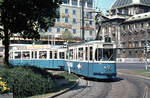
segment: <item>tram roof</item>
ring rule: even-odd
[[[85,44],[88,45],[100,43],[107,43],[101,40],[95,40],[93,41],[86,41],[80,42],[69,44],[69,46],[72,46],[85,45]]]

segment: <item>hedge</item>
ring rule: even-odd
[[[52,75],[44,70],[45,69],[42,69],[34,67],[16,67],[12,68],[0,67],[0,77],[2,77],[6,82],[7,80],[7,84],[10,89],[10,92],[13,92],[15,98],[21,98],[35,95],[47,93],[52,91],[53,89],[51,88],[55,88],[55,84],[52,78]]]

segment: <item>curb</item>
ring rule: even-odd
[[[126,75],[135,76],[140,78],[144,78],[150,80],[150,77],[143,76],[141,75],[130,74],[118,72],[117,73],[121,75],[121,74]]]
[[[46,97],[49,98],[54,98],[65,93],[69,91],[78,85],[79,81],[79,79],[77,79],[76,82],[77,83],[75,83],[70,87],[66,89],[60,91],[51,95],[52,96]]]

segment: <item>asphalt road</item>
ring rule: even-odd
[[[79,81],[79,85],[74,88],[68,92],[61,95],[55,98],[149,98],[150,94],[150,79],[147,79],[135,76],[129,75],[122,75],[120,74],[116,80],[112,81],[96,80],[92,80],[80,79]]]
[[[126,69],[130,70],[131,68],[131,70],[138,69],[145,69],[145,63],[117,63],[117,70],[121,70]],[[149,63],[148,65],[150,65]],[[150,67],[149,68],[150,70]]]

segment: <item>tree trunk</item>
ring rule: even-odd
[[[8,31],[6,28],[4,31],[5,36],[4,43],[3,43],[5,47],[5,54],[4,65],[5,63],[8,67],[9,65],[9,48],[10,42],[9,38],[10,40],[9,36]]]

